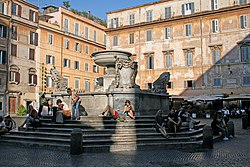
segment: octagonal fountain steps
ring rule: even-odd
[[[161,136],[155,129],[154,116],[143,116],[139,117],[135,120],[129,120],[126,122],[120,122],[107,117],[90,116],[88,117],[82,117],[80,121],[73,121],[67,120],[62,124],[54,124],[50,123],[50,119],[42,119],[42,126],[34,130],[30,128],[26,131],[13,130],[8,134],[1,137],[0,142],[13,145],[13,144],[25,146],[34,146],[52,149],[69,150],[70,146],[71,132],[73,128],[81,128],[83,135],[83,152],[102,152],[125,151],[137,150],[160,149],[193,149],[202,147],[202,129],[205,124],[201,124],[193,131],[188,131],[188,128],[184,127],[181,128],[181,132],[174,134],[169,132],[169,138],[167,139]]]

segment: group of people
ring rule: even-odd
[[[189,128],[190,132],[194,130],[194,126],[200,123],[200,121],[198,121],[194,120],[188,112],[182,107],[178,109],[172,108],[166,118],[163,116],[163,112],[162,110],[158,110],[158,111],[156,114],[155,120],[156,126],[156,130],[160,132],[164,137],[168,138],[168,134],[166,130],[166,126],[168,130],[168,131],[174,133],[178,132],[179,131],[181,126],[185,126]]]

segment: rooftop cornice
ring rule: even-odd
[[[239,5],[223,8],[216,10],[212,10],[199,12],[192,14],[183,16],[181,15],[170,18],[162,19],[155,20],[150,22],[143,22],[132,25],[129,25],[121,26],[117,28],[108,28],[104,31],[107,32],[112,32],[121,30],[126,29],[136,28],[145,26],[158,24],[160,23],[171,22],[185,19],[192,18],[197,18],[210,15],[214,15],[227,12],[233,12],[250,8],[250,4],[247,4],[243,5]]]
[[[128,10],[130,10],[143,7],[148,6],[154,5],[157,4],[164,3],[170,1],[174,1],[172,0],[162,0],[154,2],[143,4],[144,5],[139,5],[135,6],[122,9],[109,12],[106,12],[106,14],[111,14],[120,12]]]

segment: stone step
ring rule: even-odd
[[[127,143],[120,145],[122,144],[113,144],[112,146],[108,145],[89,145],[83,146],[83,152],[87,152],[89,153],[94,152],[92,153],[103,152],[113,152],[126,151],[143,150],[158,149],[156,150],[169,149],[197,149],[202,147],[202,142],[200,141],[191,141],[189,142],[170,142],[160,143],[156,142],[148,144],[149,143],[141,143],[134,145],[130,144],[132,143],[125,144]]]

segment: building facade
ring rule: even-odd
[[[93,91],[98,78],[103,76],[104,70],[103,68],[98,66],[92,61],[91,56],[92,53],[98,51],[105,50],[105,45],[106,36],[104,31],[105,27],[89,19],[74,13],[66,9],[61,7],[48,6],[44,8],[44,13],[39,21],[39,61],[36,63],[39,70],[39,79],[38,92],[54,92],[54,86],[52,82],[52,78],[49,72],[50,69],[55,67],[62,77],[67,80],[67,86],[73,89],[86,92]]]
[[[246,94],[250,92],[250,0],[209,0],[204,1],[196,0],[186,0],[182,1],[176,0],[162,0],[156,2],[119,10],[107,13],[108,20],[107,39],[107,49],[116,50],[125,50],[133,53],[133,59],[138,62],[138,73],[136,81],[143,89],[148,89],[152,88],[152,84],[162,72],[171,72],[170,81],[167,86],[167,91],[172,95],[177,95],[190,96],[208,94]]]
[[[9,1],[1,1],[0,3],[1,17],[0,15],[1,27],[1,85],[3,89],[1,89],[1,104],[2,114],[13,113],[17,112],[18,108],[21,104],[25,106],[29,105],[32,101],[36,100],[35,96],[35,92],[37,83],[37,77],[35,53],[36,47],[38,43],[38,36],[37,32],[38,24],[38,7],[35,6],[25,1],[21,0],[13,0]],[[2,96],[3,92],[4,96]]]
[[[8,45],[8,33],[9,23],[10,17],[7,12],[8,6],[8,4],[0,1],[0,115],[3,115],[6,111],[6,104],[7,82],[7,73],[8,67],[7,63]]]

